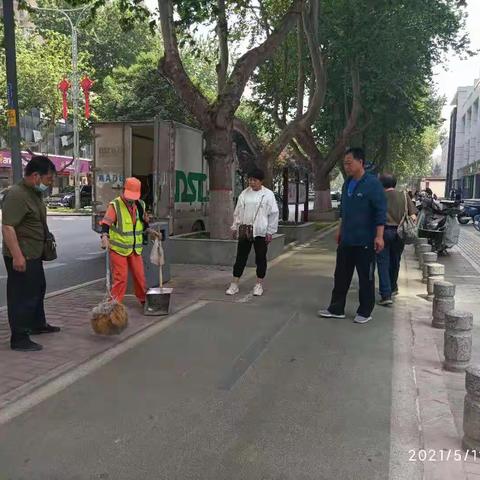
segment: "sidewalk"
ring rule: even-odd
[[[392,371],[401,377],[409,371],[394,345],[398,336],[393,309],[379,309],[368,326],[352,323],[358,296],[356,281],[352,287],[345,320],[319,319],[315,311],[329,301],[336,247],[331,236],[287,253],[277,264],[270,264],[264,297],[251,297],[253,279],[242,282],[240,294],[233,299],[226,298],[220,281],[204,295],[210,299],[162,332],[152,335],[44,401],[2,426],[0,430],[0,465],[5,464],[4,474],[7,478],[64,479],[66,471],[70,479],[111,478],[117,480],[335,480],[421,480],[421,464],[408,462],[408,449],[418,450],[419,444],[412,381],[404,382],[399,395],[397,384],[392,384]],[[399,419],[400,428],[391,429],[392,419]],[[53,457],[47,453],[58,450],[60,444],[61,452]],[[401,336],[404,345],[409,345],[410,338]]]
[[[62,328],[61,333],[37,336],[33,338],[45,347],[41,352],[25,353],[12,351],[9,347],[10,333],[6,308],[0,310],[0,410],[63,374],[89,360],[119,345],[148,327],[162,321],[168,317],[150,317],[144,316],[141,308],[133,295],[127,295],[125,303],[129,311],[129,326],[120,336],[102,337],[95,334],[90,326],[90,311],[104,299],[104,280],[86,286],[52,296],[47,296],[45,307],[48,322]],[[227,296],[223,293],[231,280],[231,266],[171,265],[172,280],[167,285],[175,290],[172,296],[170,314],[172,315],[200,301],[209,301],[234,302],[234,298]],[[254,276],[255,268],[246,268],[244,276],[244,281]],[[327,234],[322,231],[321,236]]]
[[[72,478],[113,478],[117,480],[156,479],[299,480],[367,480],[480,480],[480,465],[470,457],[465,461],[438,461],[441,453],[461,449],[464,376],[442,371],[443,332],[430,327],[432,304],[421,297],[426,289],[409,247],[406,252],[400,279],[401,292],[393,308],[376,308],[373,321],[364,327],[350,322],[356,308],[357,282],[353,282],[345,321],[318,319],[315,310],[329,301],[335,257],[332,237],[295,249],[270,266],[265,297],[254,299],[248,292],[252,284],[247,275],[239,297],[226,297],[223,290],[230,280],[230,268],[174,266],[174,313],[189,305],[198,305],[184,320],[136,345],[17,418],[3,425],[0,434],[0,464],[11,458],[6,477],[44,479],[65,478],[65,467]],[[4,316],[0,320],[0,378],[7,378],[9,387],[0,393],[0,421],[2,409],[43,384],[118,347],[161,320],[145,318],[130,298],[130,327],[120,338],[99,338],[91,332],[87,318],[92,307],[102,299],[102,284],[47,300],[49,320],[64,327],[60,334],[38,338],[45,348],[42,352],[27,355],[9,351]],[[473,242],[467,241],[445,259],[448,279],[459,279],[458,307],[472,309],[475,299],[468,292],[477,279],[476,270],[459,252]],[[421,451],[435,452],[436,461],[418,461]],[[31,451],[22,454],[23,443],[28,436]],[[62,443],[62,455],[47,456]]]
[[[412,365],[418,392],[419,416],[423,446],[425,450],[435,452],[436,462],[425,462],[425,479],[434,478],[444,480],[456,479],[480,480],[480,460],[474,461],[474,456],[468,456],[466,461],[456,462],[438,462],[440,450],[447,452],[461,449],[461,440],[463,436],[463,413],[465,393],[465,374],[453,373],[442,370],[443,357],[444,330],[431,328],[432,304],[423,298],[426,291],[426,285],[421,283],[421,273],[411,248],[407,248],[402,274],[408,294],[404,301],[407,305],[413,337],[412,352]],[[480,237],[475,236],[477,232],[467,227],[462,229],[459,245],[451,250],[449,256],[439,257],[439,262],[445,265],[446,280],[456,284],[456,309],[471,311],[474,315],[473,346],[472,364],[480,364],[480,312],[479,308],[480,288],[480,266],[475,262],[480,261],[479,249]]]
[[[6,311],[0,312],[0,409],[31,392],[42,385],[95,356],[123,342],[152,324],[162,321],[165,317],[145,317],[133,296],[127,296],[126,303],[129,310],[129,327],[121,335],[113,337],[102,337],[94,334],[90,326],[90,313],[93,307],[103,300],[104,294],[103,281],[95,284],[47,299],[45,305],[48,322],[62,327],[61,333],[38,336],[34,338],[45,347],[41,352],[25,353],[12,351],[9,347],[10,334]],[[172,265],[173,280],[168,285],[174,288],[171,309],[172,314],[200,300],[218,299],[230,301],[223,293],[231,278],[231,267],[216,267],[183,265]]]

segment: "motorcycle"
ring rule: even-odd
[[[460,228],[457,217],[460,211],[460,205],[458,201],[450,201],[446,200],[438,201],[430,197],[427,197],[423,199],[418,221],[418,236],[421,238],[427,238],[434,251],[441,255],[447,254],[447,249],[451,248],[458,243]]]
[[[475,222],[474,220],[477,215],[480,215],[480,202],[471,201],[467,201],[460,207],[460,211],[457,216],[458,222],[463,225],[467,225],[471,221],[473,221],[475,226]]]

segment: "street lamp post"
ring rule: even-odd
[[[17,183],[22,177],[22,165],[20,143],[19,114],[18,107],[17,81],[16,60],[15,33],[15,22],[13,0],[3,0],[4,43],[5,43],[6,68],[7,86],[7,97],[8,107],[7,111],[8,121],[8,126],[10,137],[12,172],[13,183]]]
[[[49,12],[62,13],[67,20],[71,28],[72,50],[72,92],[73,114],[73,150],[74,164],[75,204],[75,210],[81,209],[80,189],[80,171],[79,148],[79,120],[78,111],[79,89],[78,60],[78,27],[84,15],[90,7],[90,4],[82,7],[69,9],[34,7],[30,7],[34,10]]]

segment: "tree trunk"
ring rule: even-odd
[[[330,184],[330,177],[329,173],[325,173],[322,163],[324,163],[320,158],[313,159],[314,179],[314,191],[315,195],[314,202],[314,211],[319,212],[323,212],[330,211],[332,208]]]
[[[232,143],[231,134],[231,129],[215,128],[205,132],[206,146],[205,154],[209,167],[209,230],[211,238],[222,239],[226,239],[231,238],[230,226],[233,220],[232,164],[233,160],[231,147]]]

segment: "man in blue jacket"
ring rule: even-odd
[[[359,148],[352,148],[346,151],[344,162],[344,168],[348,177],[342,189],[341,208],[341,221],[337,234],[338,249],[332,296],[329,309],[319,311],[318,315],[325,318],[345,318],[345,309],[346,299],[355,268],[359,279],[359,298],[360,304],[354,322],[363,324],[369,322],[375,303],[375,281],[374,277],[376,253],[380,252],[385,247],[383,238],[387,207],[384,189],[378,179],[365,171],[365,156],[363,150]]]

